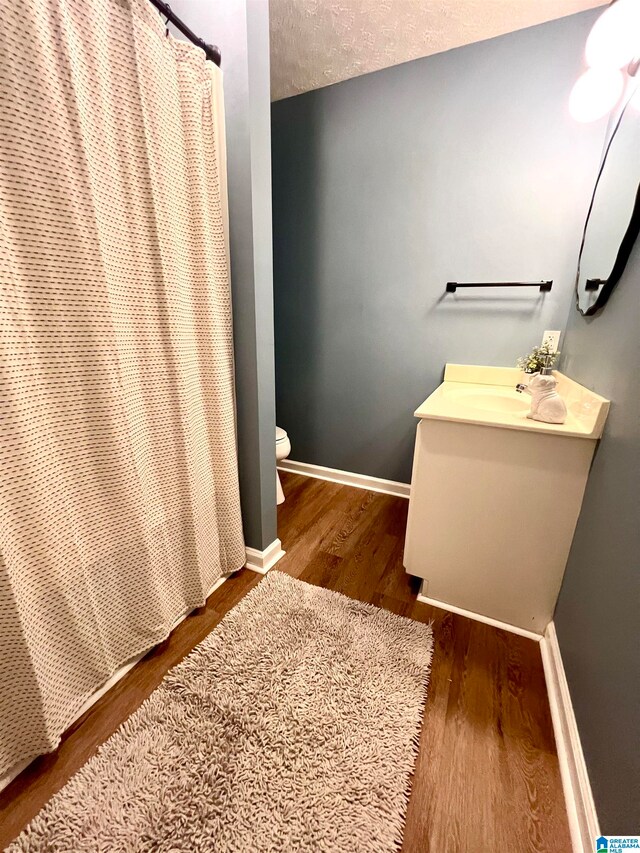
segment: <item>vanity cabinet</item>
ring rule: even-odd
[[[541,635],[552,618],[584,492],[594,450],[608,410],[609,402],[556,373],[571,414],[564,425],[538,424],[527,419],[528,400],[514,392],[520,371],[500,368],[470,368],[451,364],[445,373],[445,381],[419,409],[404,557],[406,571],[423,579],[420,598],[449,609],[465,611]],[[486,381],[464,381],[482,376]]]

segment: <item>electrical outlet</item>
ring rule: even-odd
[[[550,344],[551,351],[555,353],[559,351],[559,344],[561,333],[561,331],[554,331],[546,330],[543,335],[542,341],[542,345],[546,344],[546,343]]]

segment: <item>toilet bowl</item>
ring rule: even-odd
[[[286,431],[280,427],[276,427],[276,464],[289,456],[291,449],[291,445]],[[283,503],[285,498],[278,472],[276,469],[277,504]]]

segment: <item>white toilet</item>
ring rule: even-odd
[[[276,427],[276,464],[289,456],[291,449],[291,445],[286,431],[280,427]],[[283,503],[285,499],[278,472],[276,471],[277,505]]]

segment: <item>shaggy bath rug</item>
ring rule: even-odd
[[[272,571],[225,617],[213,632],[166,676],[160,686],[47,805],[7,850],[45,853],[132,853],[136,851],[197,851],[250,853],[268,851],[350,851],[394,851],[400,846],[433,646],[431,627]]]

